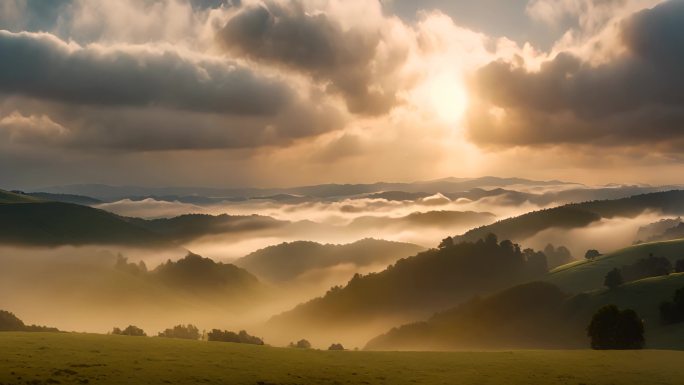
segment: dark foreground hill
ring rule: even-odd
[[[341,245],[329,244],[323,244],[307,241],[299,241],[270,246],[251,253],[235,262],[238,266],[243,267],[260,277],[272,282],[283,282],[295,279],[303,273],[316,269],[327,268],[343,264],[353,264],[360,267],[381,264],[385,265],[393,262],[400,258],[412,255],[425,249],[420,246],[414,244],[372,239],[364,239],[353,243]]]

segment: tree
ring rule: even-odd
[[[187,339],[196,340],[200,338],[199,330],[196,326],[189,324],[185,325],[177,325],[172,328],[164,330],[163,332],[158,333],[158,337]]]
[[[663,302],[660,306],[660,310],[661,322],[665,324],[670,324],[682,322],[684,321],[684,287],[677,290],[674,295],[672,302]]]
[[[684,259],[680,259],[676,261],[675,266],[675,272],[679,273],[684,272]]]
[[[439,249],[442,249],[454,246],[454,241],[452,237],[451,236],[447,236],[449,237],[443,239],[438,246]]]
[[[600,309],[596,312],[587,328],[587,334],[591,339],[591,348],[600,350],[609,349],[642,349],[645,343],[644,336],[644,326],[642,321],[634,310],[626,309],[621,311],[614,305],[607,305]]]
[[[606,274],[604,281],[604,285],[610,289],[613,289],[623,284],[624,283],[622,275],[620,270],[616,268],[614,268]]]
[[[631,265],[623,266],[622,270],[623,278],[627,281],[633,281],[648,277],[667,275],[672,272],[672,265],[668,258],[662,257],[657,257],[651,254],[646,258],[641,258]]]
[[[332,343],[328,349],[328,350],[335,351],[340,351],[345,350],[342,344],[338,343]]]
[[[594,249],[589,249],[585,254],[585,259],[592,260],[602,255],[600,253],[598,250]]]

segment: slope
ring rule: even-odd
[[[418,245],[374,239],[364,239],[353,243],[341,245],[319,243],[306,241],[298,241],[271,246],[256,251],[236,261],[236,265],[243,267],[260,277],[272,282],[281,282],[293,280],[309,270],[331,267],[342,264],[353,264],[357,266],[365,266],[379,264],[385,265],[393,262],[400,258],[412,255],[424,249]]]
[[[674,266],[675,261],[684,257],[684,238],[679,240],[645,243],[632,246],[604,255],[593,260],[580,261],[556,268],[547,275],[544,280],[554,284],[563,290],[570,293],[576,293],[598,289],[603,287],[603,281],[605,276],[610,270],[635,263],[639,259],[647,257],[651,254],[655,256],[668,258]]]

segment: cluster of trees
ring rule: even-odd
[[[679,288],[675,293],[672,301],[663,302],[660,306],[660,314],[662,323],[666,324],[670,324],[684,322],[684,288]]]
[[[201,336],[199,329],[195,326],[191,324],[184,325],[180,324],[182,325],[177,325],[172,328],[165,329],[163,332],[158,333],[158,337],[171,338],[175,338],[196,340],[200,338]]]
[[[551,269],[569,263],[574,259],[570,252],[568,248],[564,246],[560,246],[556,247],[552,244],[548,244],[544,249],[543,253],[546,256],[548,268]]]
[[[264,345],[263,339],[253,336],[249,335],[245,330],[242,330],[237,333],[231,331],[216,329],[214,329],[207,334],[208,341],[228,342],[239,343],[251,344],[258,345]]]
[[[328,350],[333,351],[341,351],[345,350],[345,349],[341,343],[334,343],[329,346]]]
[[[614,305],[607,305],[597,311],[592,318],[590,323],[587,328],[587,334],[591,340],[591,347],[598,350],[615,349],[642,349],[645,343],[644,334],[644,325],[642,321],[634,310],[630,309],[621,310]]]
[[[311,349],[311,344],[308,340],[304,339],[302,339],[296,342],[297,343],[291,342],[289,345],[290,348]]]
[[[144,330],[134,325],[130,325],[123,329],[123,330],[117,327],[114,327],[111,333],[113,335],[140,336],[147,336],[147,335],[144,331]]]
[[[0,331],[17,331],[40,332],[56,332],[60,331],[56,328],[43,326],[33,325],[27,325],[13,313],[4,310],[0,310]]]
[[[611,289],[621,285],[624,283],[650,277],[667,275],[673,272],[684,272],[684,259],[677,260],[674,267],[674,269],[669,259],[664,257],[657,257],[651,254],[646,258],[641,258],[633,264],[624,266],[621,269],[615,268],[607,273],[604,280],[604,285]]]

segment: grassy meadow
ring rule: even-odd
[[[155,338],[63,333],[0,333],[0,384],[252,384],[510,384],[677,384],[684,375],[684,352],[647,350],[639,351],[602,351],[580,350],[549,351],[445,352],[390,352],[305,350],[227,343]]]

